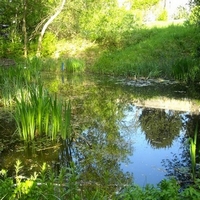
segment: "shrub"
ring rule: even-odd
[[[168,15],[167,10],[163,10],[160,14],[157,19],[159,21],[167,21],[168,17]]]
[[[54,34],[53,34],[49,32],[47,32],[44,37],[44,38],[42,42],[42,56],[45,57],[52,55],[56,50],[56,46],[57,40]]]

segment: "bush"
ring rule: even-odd
[[[189,17],[189,21],[191,24],[195,24],[199,26],[200,24],[200,6],[195,6],[192,10],[190,16]]]
[[[54,34],[53,34],[49,32],[47,32],[44,37],[42,43],[42,56],[45,57],[52,55],[56,50],[56,47],[57,39]]]
[[[167,10],[163,10],[160,14],[157,19],[159,21],[167,21],[168,17],[168,15]]]
[[[89,11],[81,18],[81,26],[82,32],[81,32],[83,36],[94,41],[95,40],[104,44],[109,45],[116,46],[120,44],[124,39],[125,38],[130,35],[132,31],[135,27],[136,23],[134,19],[134,15],[130,12],[121,8],[115,7],[113,8]]]

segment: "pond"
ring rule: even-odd
[[[200,103],[199,105],[200,93],[200,88],[198,84],[194,86],[180,85],[179,83],[162,80],[133,80],[121,78],[115,78],[111,76],[95,76],[90,74],[84,75],[68,75],[47,73],[42,75],[42,79],[46,88],[52,93],[57,93],[62,100],[70,101],[72,106],[72,123],[73,141],[65,145],[51,142],[45,140],[35,143],[36,148],[32,148],[26,149],[21,141],[17,141],[13,139],[16,136],[14,132],[15,127],[6,110],[1,107],[0,128],[0,154],[1,158],[0,163],[0,168],[5,168],[12,172],[16,159],[20,159],[24,166],[25,171],[28,173],[38,170],[44,161],[50,164],[54,170],[59,170],[61,166],[68,166],[72,160],[81,179],[84,182],[112,185],[119,183],[124,185],[133,182],[143,187],[147,184],[157,184],[163,179],[170,176],[174,176],[179,179],[187,178],[185,171],[190,165],[190,159],[188,145],[188,138],[193,135],[197,123],[199,119]]]

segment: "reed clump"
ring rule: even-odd
[[[70,102],[67,102],[60,99],[55,95],[50,95],[48,91],[44,88],[40,78],[40,72],[42,68],[42,63],[41,59],[35,58],[31,58],[33,59],[28,59],[22,63],[14,67],[4,68],[0,68],[0,88],[1,104],[4,106],[14,106],[14,110],[13,115],[16,122],[17,128],[19,134],[22,139],[28,142],[34,140],[38,136],[45,136],[50,137],[53,141],[59,136],[64,140],[70,137],[70,129],[71,109]]]
[[[25,93],[22,89],[19,96],[16,100],[16,106],[14,114],[14,117],[16,121],[18,130],[20,136],[23,140],[28,141],[34,140],[36,136],[40,136],[45,135],[53,140],[57,138],[58,134],[63,140],[69,138],[70,134],[70,116],[71,110],[70,101],[68,103],[57,98],[57,96],[51,96],[44,88],[42,84],[37,85],[28,86]]]

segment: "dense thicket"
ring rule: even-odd
[[[46,30],[43,42],[43,56],[49,56],[55,49],[55,45],[58,40],[71,38],[77,35],[84,38],[104,44],[116,47],[122,44],[125,38],[128,38],[137,27],[139,23],[149,19],[152,12],[155,14],[155,18],[160,20],[167,19],[167,13],[161,5],[164,5],[162,0],[131,0],[127,1],[111,0],[86,0],[82,1],[76,0],[68,0],[60,14]],[[0,42],[1,46],[0,51],[0,57],[17,57],[31,55],[35,55],[36,53],[39,36],[44,25],[47,21],[55,12],[62,1],[46,0],[9,0],[0,0]],[[193,7],[193,12],[192,19],[195,24],[200,20],[199,12],[200,0],[194,0],[191,4]],[[6,29],[3,25],[9,26]]]

